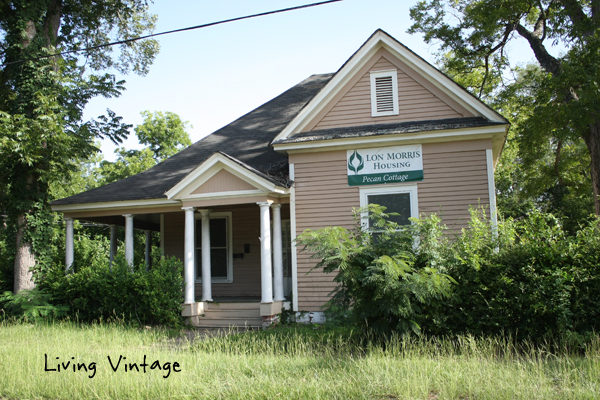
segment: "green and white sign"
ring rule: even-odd
[[[392,183],[397,183],[423,180],[422,145],[418,145],[398,146],[379,148],[352,150],[347,150],[347,168],[348,182],[349,186],[370,185]]]

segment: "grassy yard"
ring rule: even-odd
[[[279,398],[312,399],[532,399],[600,399],[600,338],[593,340],[584,355],[575,355],[562,351],[552,354],[542,348],[530,346],[517,353],[512,345],[499,339],[479,340],[469,338],[453,341],[442,341],[419,339],[393,339],[385,346],[359,345],[348,332],[315,330],[311,327],[279,329],[189,342],[170,338],[165,332],[147,329],[142,330],[116,325],[99,325],[0,323],[0,399],[266,399]],[[128,363],[136,363],[139,371],[131,367]],[[143,373],[144,355],[148,365]],[[117,366],[119,356],[125,357]]]

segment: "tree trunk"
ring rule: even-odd
[[[25,215],[19,215],[17,220],[18,226],[16,237],[16,255],[14,263],[14,292],[15,294],[25,289],[32,289],[36,286],[33,280],[33,270],[35,266],[35,257],[31,242],[23,240],[27,225]]]
[[[591,179],[593,191],[595,212],[596,215],[600,215],[600,120],[597,120],[594,124],[590,125],[590,131],[588,136],[584,136],[584,140],[588,149],[591,159]]]

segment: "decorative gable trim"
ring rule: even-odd
[[[393,115],[399,115],[398,89],[397,70],[378,71],[374,71],[370,73],[371,104],[371,113],[373,117]]]
[[[475,116],[482,116],[492,121],[507,122],[501,115],[497,113],[419,56],[382,30],[377,30],[341,68],[323,88],[280,133],[272,142],[283,140],[296,133],[301,132],[336,95],[364,66],[380,49],[384,49],[400,60],[434,86]]]
[[[270,181],[259,175],[255,172],[243,166],[242,163],[234,161],[234,159],[221,152],[215,153],[191,172],[171,189],[165,193],[168,199],[186,200],[211,198],[216,196],[220,198],[225,197],[253,196],[258,195],[275,193],[276,194],[288,194],[289,190]],[[256,189],[244,190],[227,191],[212,193],[192,193],[222,170],[224,170],[245,182]]]

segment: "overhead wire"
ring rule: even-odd
[[[53,54],[49,54],[35,57],[12,61],[7,63],[1,64],[2,67],[18,63],[54,57],[74,53],[90,51],[95,49],[117,45],[169,34],[204,28],[217,25],[263,16],[291,11],[343,1],[344,0],[328,0],[319,2],[270,11],[238,17],[199,25],[183,28],[152,34],[126,39],[108,43],[93,46],[82,49],[70,50]]]

